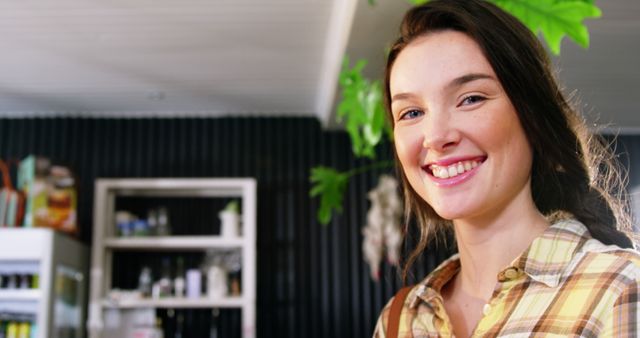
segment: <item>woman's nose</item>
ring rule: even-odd
[[[432,149],[437,151],[441,151],[458,144],[460,140],[460,133],[453,124],[448,114],[433,114],[424,120],[425,124],[424,130],[423,147],[428,149]]]

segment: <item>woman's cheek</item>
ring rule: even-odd
[[[394,139],[396,151],[400,160],[405,167],[410,164],[411,161],[418,161],[420,152],[422,147],[421,142],[419,138],[413,131],[408,130],[405,128],[399,128],[394,130]]]

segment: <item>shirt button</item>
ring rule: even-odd
[[[482,309],[484,315],[488,315],[491,310],[491,306],[489,304],[485,304],[483,307],[483,311]]]
[[[504,273],[505,277],[510,280],[517,278],[519,275],[518,270],[515,268],[508,268]]]

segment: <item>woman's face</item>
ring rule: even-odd
[[[474,40],[462,33],[453,31],[444,31],[426,35],[415,40],[402,50],[394,63],[390,76],[391,108],[394,119],[395,147],[404,171],[412,187],[442,218],[451,220],[480,218],[493,215],[503,210],[520,195],[530,193],[530,173],[532,165],[532,152],[514,108],[491,67]]]

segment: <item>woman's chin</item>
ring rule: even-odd
[[[461,208],[444,208],[440,207],[442,208],[434,208],[434,211],[442,218],[446,220],[452,221],[458,219],[463,219],[468,217],[472,214],[469,210]]]
[[[437,210],[435,210],[437,215],[441,217],[443,219],[451,221],[455,219],[456,219],[456,213],[452,213],[447,211]]]

